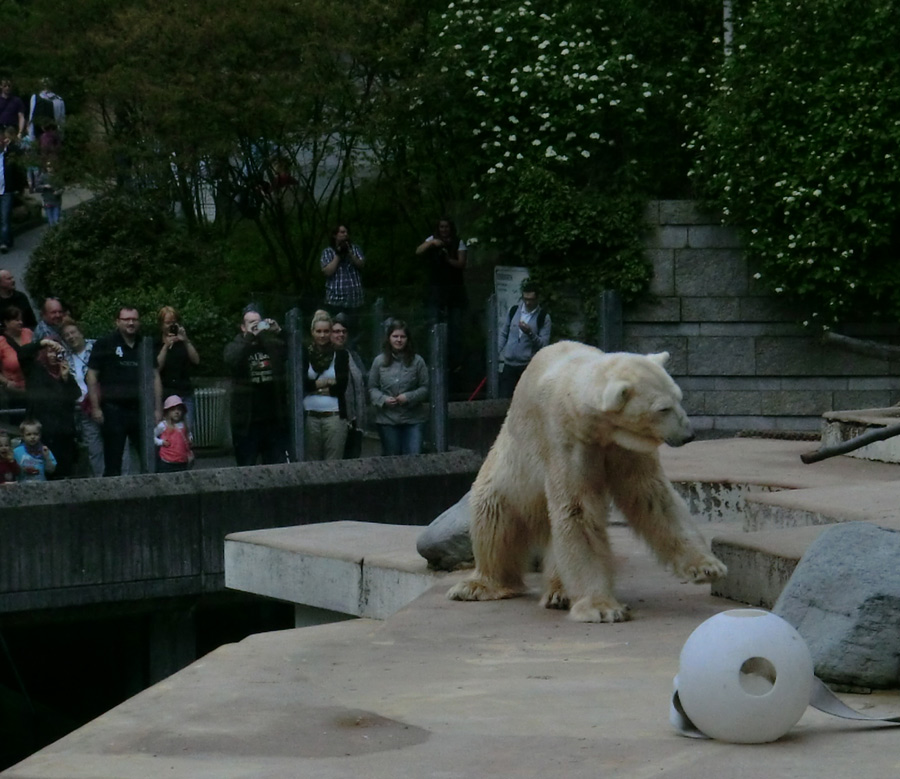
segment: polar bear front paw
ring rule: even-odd
[[[524,587],[520,588],[503,587],[495,585],[487,580],[479,578],[472,578],[458,583],[448,591],[447,598],[451,600],[470,601],[481,601],[505,599],[519,596],[524,593]]]
[[[627,605],[621,604],[613,598],[585,596],[576,601],[571,607],[569,616],[572,620],[582,622],[593,622],[610,623],[627,621],[631,619],[630,609]]]
[[[540,603],[544,608],[553,609],[566,610],[570,608],[570,600],[567,594],[561,589],[550,589],[542,597]]]
[[[676,570],[677,574],[696,584],[711,582],[725,577],[728,571],[727,566],[719,560],[711,555],[704,555],[686,562]]]

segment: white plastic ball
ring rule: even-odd
[[[737,609],[720,613],[699,625],[688,638],[681,652],[677,684],[678,697],[685,714],[701,732],[713,738],[734,743],[763,743],[776,740],[788,732],[799,720],[809,703],[814,676],[814,665],[806,642],[791,625],[776,615],[759,609]]]

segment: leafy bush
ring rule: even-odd
[[[546,268],[545,281],[578,281],[580,291],[592,298],[603,287],[618,289],[626,300],[636,298],[644,289],[651,273],[640,246],[643,204],[648,196],[673,196],[686,179],[687,159],[680,142],[683,123],[678,121],[682,98],[701,77],[697,71],[716,54],[710,40],[721,9],[707,2],[612,2],[539,5],[528,0],[461,0],[449,4],[441,19],[434,58],[438,71],[445,73],[447,98],[436,112],[425,95],[413,104],[417,111],[432,110],[434,124],[452,124],[470,133],[469,153],[474,161],[473,198],[483,206],[479,237],[497,248],[503,261]]]
[[[734,36],[734,47],[714,85],[714,96],[698,120],[700,126],[690,146],[701,152],[695,174],[709,203],[723,209],[727,220],[741,228],[747,249],[759,265],[761,282],[798,306],[804,325],[827,327],[856,319],[900,319],[900,152],[900,82],[896,79],[900,64],[898,3],[849,0],[761,0],[743,5]]]
[[[137,306],[141,314],[144,332],[157,336],[156,312],[162,305],[171,305],[178,309],[187,330],[201,353],[201,370],[205,373],[221,372],[221,354],[224,343],[234,334],[216,294],[221,287],[219,253],[214,242],[188,233],[178,221],[146,201],[123,196],[100,196],[86,203],[50,231],[33,254],[25,276],[28,289],[37,301],[50,294],[60,297],[67,303],[90,337],[102,335],[112,330],[117,309],[124,304]]]

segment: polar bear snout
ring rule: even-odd
[[[685,431],[680,431],[665,438],[665,443],[672,447],[680,447],[695,440],[695,433],[690,427]]]

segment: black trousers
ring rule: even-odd
[[[102,433],[104,448],[104,477],[119,476],[122,471],[122,459],[128,438],[138,447],[141,434],[140,427],[140,413],[138,408],[125,407],[112,403],[101,403],[104,419],[102,426]]]

